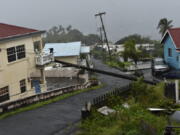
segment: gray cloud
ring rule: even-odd
[[[79,29],[85,33],[97,33],[96,28],[98,24],[98,19],[95,19],[94,14],[101,11],[106,11],[107,13],[104,18],[106,27],[108,34],[109,40],[115,41],[124,36],[131,34],[137,33],[149,36],[155,39],[159,39],[160,37],[156,28],[158,22],[160,18],[165,17],[173,20],[173,24],[177,27],[180,26],[179,10],[180,4],[179,0],[144,0],[0,0],[0,22],[35,28],[38,29],[43,29],[47,30],[54,25],[58,25],[61,24],[65,26],[71,24],[75,28]]]

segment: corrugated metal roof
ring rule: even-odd
[[[57,57],[70,56],[76,56],[80,55],[81,42],[71,42],[69,43],[46,43],[44,49],[45,52],[48,53],[49,53],[49,48],[53,48],[54,50],[54,55],[55,57],[59,56]]]
[[[90,53],[90,47],[88,46],[82,46],[81,49],[81,53]]]

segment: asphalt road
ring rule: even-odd
[[[93,98],[105,93],[115,88],[119,87],[124,86],[130,83],[130,81],[123,79],[100,74],[98,74],[98,77],[101,82],[106,84],[105,87],[99,89],[79,94],[60,101],[44,106],[44,107],[29,111],[18,114],[7,118],[2,120],[0,120],[0,135],[70,135],[74,134],[75,126],[78,121],[80,121],[81,115],[80,111],[86,101],[91,101]],[[98,60],[94,60],[95,68],[116,73],[122,73],[121,71],[111,68],[103,64],[99,61]]]

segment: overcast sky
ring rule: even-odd
[[[173,25],[176,27],[180,27],[180,0],[0,0],[0,22],[5,23],[18,25],[33,28],[44,30],[48,30],[50,28],[55,25],[60,25],[67,26],[71,24],[73,28],[77,28],[84,33],[93,33],[97,34],[97,28],[99,20],[94,17],[95,13],[104,11],[108,14],[104,17],[105,24],[108,34],[109,40],[115,41],[127,35],[137,33],[141,34],[145,36],[149,36],[154,39],[159,39],[160,37],[156,29],[158,21],[162,18],[165,17],[173,20]]]

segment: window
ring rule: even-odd
[[[176,59],[177,63],[179,60],[179,56],[177,56]]]
[[[21,93],[24,93],[26,90],[26,80],[24,79],[20,81],[20,87]]]
[[[9,87],[7,85],[6,87],[0,88],[0,102],[2,102],[8,100],[9,100]]]
[[[172,57],[172,49],[170,48],[168,48],[168,56],[171,57]]]
[[[34,44],[34,52],[40,52],[40,46],[41,42],[39,41],[35,41]]]
[[[21,59],[26,57],[25,52],[25,45],[21,45],[19,46],[8,48],[7,49],[8,62],[12,62],[18,60],[16,59]]]
[[[25,49],[24,45],[19,45],[21,46],[17,46],[16,49],[17,55],[17,59],[20,59],[25,58]]]
[[[16,54],[15,47],[10,47],[12,48],[8,48],[7,51],[8,58],[8,62],[16,61]]]

